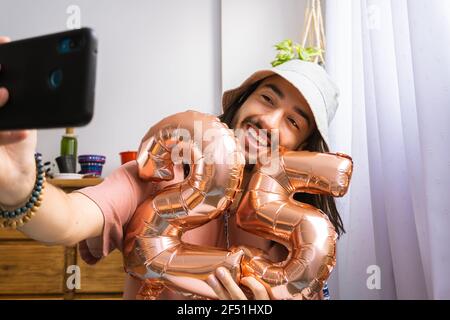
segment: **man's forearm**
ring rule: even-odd
[[[91,211],[100,210],[93,202],[82,194],[67,194],[62,190],[48,183],[47,184],[41,205],[32,219],[23,226],[18,229],[29,237],[38,241],[48,244],[73,245],[82,240],[91,237],[100,235],[103,223],[101,213]]]

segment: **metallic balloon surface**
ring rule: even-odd
[[[298,192],[329,195],[340,198],[348,191],[353,165],[351,158],[342,154],[319,153],[304,151],[281,151],[278,170],[269,169],[269,165],[258,166],[253,174],[236,214],[238,226],[246,231],[277,242],[285,246],[290,253],[284,262],[275,263],[266,258],[266,253],[259,249],[241,246],[237,247],[245,252],[241,265],[241,277],[252,276],[259,280],[266,288],[272,299],[311,299],[319,293],[335,264],[337,233],[325,213],[313,206],[295,201],[292,196]]]
[[[340,198],[347,192],[351,178],[353,164],[350,157],[340,154],[280,150],[277,166],[260,164],[256,166],[236,213],[237,225],[246,231],[277,242],[285,246],[290,251],[286,261],[272,263],[261,249],[236,245],[228,250],[185,243],[181,240],[182,233],[199,227],[220,216],[231,204],[240,191],[245,163],[243,154],[232,132],[215,117],[192,111],[188,111],[166,118],[150,129],[141,142],[137,159],[140,178],[152,181],[172,180],[174,176],[174,150],[183,144],[175,153],[188,154],[190,173],[184,181],[167,187],[140,205],[125,230],[124,261],[126,271],[143,281],[139,296],[145,299],[155,299],[165,286],[185,295],[198,298],[217,299],[216,295],[205,281],[220,265],[228,268],[237,283],[243,276],[253,276],[265,286],[272,299],[312,299],[322,288],[335,264],[337,234],[327,216],[321,211],[313,206],[295,201],[292,196],[298,192],[329,195]],[[202,139],[194,139],[197,133],[195,126],[201,124]],[[208,135],[203,134],[210,128],[215,133]]]
[[[239,281],[240,263],[243,251],[232,252],[221,249],[188,244],[180,240],[183,233],[203,225],[222,214],[231,204],[241,185],[245,160],[232,131],[215,117],[192,111],[187,111],[166,118],[150,129],[141,142],[137,159],[140,178],[148,180],[171,180],[174,176],[173,166],[176,158],[181,154],[183,162],[188,162],[190,169],[189,175],[184,181],[167,187],[140,205],[129,223],[125,232],[124,255],[124,264],[127,272],[143,281],[140,296],[147,298],[156,298],[165,286],[187,295],[193,295],[198,297],[217,298],[216,294],[206,283],[207,277],[214,272],[217,267],[224,266],[231,271],[235,279]]]

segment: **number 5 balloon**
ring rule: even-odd
[[[340,198],[347,192],[352,172],[352,161],[350,157],[340,154],[330,154],[301,151],[282,151],[276,171],[272,169],[273,164],[262,165],[257,168],[250,181],[245,195],[236,213],[238,226],[246,231],[277,242],[285,246],[290,251],[286,261],[274,263],[267,259],[264,252],[255,248],[237,247],[244,250],[245,255],[241,263],[241,276],[253,276],[264,284],[272,299],[310,299],[320,292],[331,271],[335,264],[336,256],[335,252],[337,235],[332,224],[324,213],[313,206],[295,201],[292,196],[297,192],[303,192],[315,194],[325,194]]]

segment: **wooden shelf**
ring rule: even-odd
[[[103,181],[103,178],[85,178],[81,179],[48,179],[48,182],[55,186],[57,186],[61,188],[82,188],[97,185]]]
[[[77,246],[47,246],[28,238],[17,230],[0,230],[0,269],[2,273],[0,277],[0,300],[5,299],[64,299],[68,300],[79,299],[121,299],[126,275],[123,268],[122,254],[116,250],[93,266],[87,264],[82,260]],[[60,188],[67,193],[82,188],[97,185],[102,182],[103,178],[84,178],[82,179],[48,179],[49,183]],[[69,266],[76,265],[80,267],[81,283],[81,289],[67,289],[67,282],[72,273],[67,272]]]

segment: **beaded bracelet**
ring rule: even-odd
[[[41,204],[44,189],[46,180],[45,176],[44,167],[42,163],[42,156],[36,152],[35,156],[36,166],[36,180],[35,185],[32,191],[29,199],[25,205],[19,208],[11,210],[0,210],[0,227],[4,228],[9,227],[14,229],[23,225],[31,219],[35,214]]]

